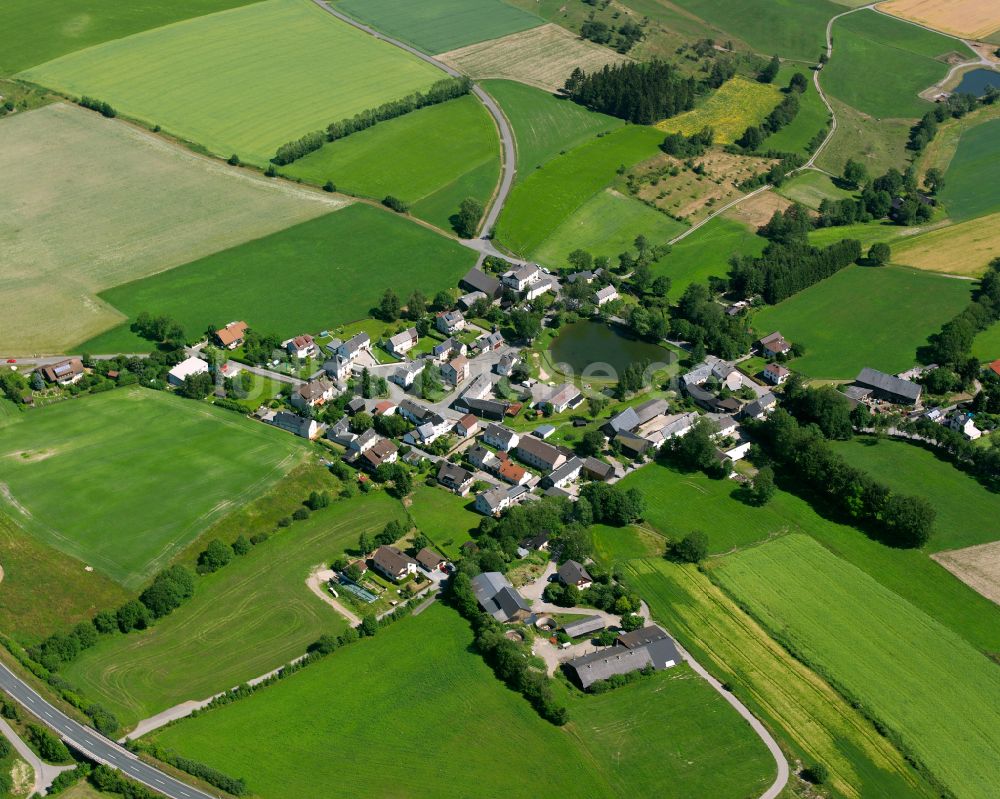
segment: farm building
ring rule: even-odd
[[[600,481],[606,481],[615,474],[614,466],[591,456],[585,459],[583,463],[583,472],[592,479]]]
[[[485,572],[474,577],[471,582],[473,591],[481,607],[498,621],[507,622],[522,620],[530,614],[530,609],[528,605],[503,574],[496,572]]]
[[[921,398],[922,387],[918,384],[866,367],[859,374],[854,382],[855,386],[869,390],[874,398],[900,405],[916,405]]]
[[[570,638],[574,638],[595,633],[603,630],[606,626],[605,622],[601,616],[593,615],[564,624],[562,629]]]
[[[614,647],[604,648],[564,663],[564,667],[573,679],[586,691],[595,683],[616,676],[647,668],[662,670],[675,666],[681,661],[681,657],[672,639],[658,625],[650,625],[642,629],[620,635]]]
[[[79,358],[71,358],[52,365],[41,367],[37,370],[47,382],[63,385],[69,385],[76,382],[84,376],[84,368]]]
[[[168,383],[175,386],[179,386],[183,385],[186,378],[201,374],[207,374],[209,370],[208,364],[204,361],[196,357],[192,356],[173,367],[168,373]]]
[[[460,282],[461,286],[471,292],[482,292],[486,297],[492,301],[499,297],[501,293],[501,284],[496,278],[488,274],[477,268],[473,268],[464,276]]]

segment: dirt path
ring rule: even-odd
[[[306,584],[311,591],[324,602],[332,607],[347,620],[351,626],[357,626],[361,624],[361,619],[334,598],[327,589],[328,581],[335,576],[334,570],[318,567],[312,571],[307,579]]]
[[[5,720],[0,719],[0,734],[9,740],[17,753],[30,767],[34,773],[32,795],[36,794],[40,796],[44,796],[53,780],[61,773],[75,767],[70,765],[58,766],[45,763],[27,746]]]

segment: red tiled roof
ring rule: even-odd
[[[1000,359],[998,359],[989,364],[989,368],[998,375],[1000,375]]]

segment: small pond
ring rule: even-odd
[[[597,322],[584,321],[563,325],[550,347],[551,360],[557,364],[568,364],[574,374],[613,379],[631,363],[637,361],[666,364],[671,363],[674,357],[672,353],[661,346],[638,339],[622,328]],[[595,365],[604,365],[600,369]]]
[[[953,93],[968,93],[980,97],[984,95],[987,89],[991,86],[1000,89],[1000,71],[989,69],[981,68],[970,71],[964,74],[962,80]]]

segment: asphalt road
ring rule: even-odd
[[[0,688],[60,736],[67,745],[89,758],[117,769],[130,778],[172,799],[217,799],[216,795],[208,794],[182,782],[141,761],[133,754],[91,729],[71,719],[47,702],[33,689],[0,663]]]

